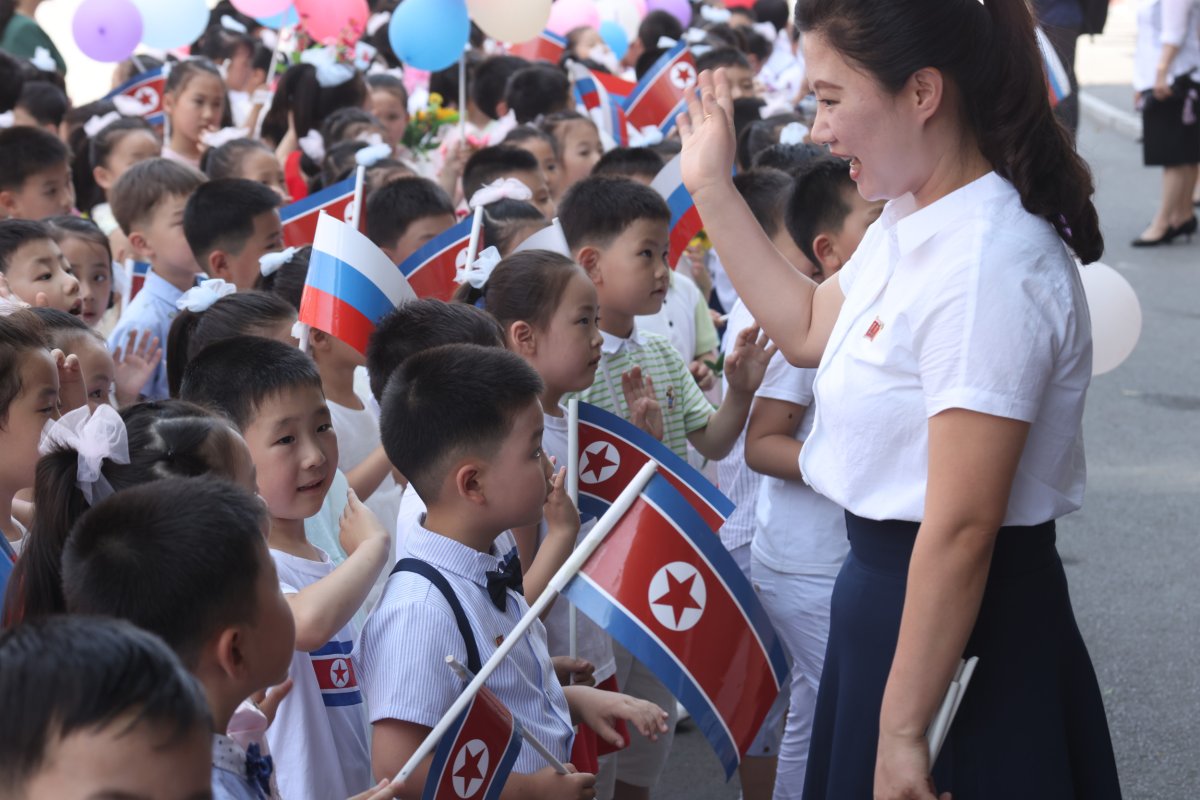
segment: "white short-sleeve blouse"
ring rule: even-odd
[[[944,410],[958,408],[1029,422],[1031,427],[1012,490],[1004,525],[1035,525],[1079,509],[1086,481],[1081,422],[1092,363],[1090,318],[1076,263],[1050,224],[1024,210],[1014,186],[991,172],[920,210],[911,195],[890,201],[838,278],[845,300],[814,380],[816,420],[800,456],[801,470],[812,487],[856,515],[872,520],[923,520],[928,469],[928,419]]]

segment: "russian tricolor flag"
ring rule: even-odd
[[[689,243],[704,226],[694,202],[681,177],[680,155],[676,155],[671,161],[666,164],[650,185],[666,200],[671,214],[669,226],[670,233],[668,263],[674,270]]]
[[[625,110],[629,123],[639,130],[648,126],[658,127],[664,135],[674,128],[676,116],[685,106],[687,92],[696,85],[697,75],[694,58],[688,50],[686,41],[680,41],[670,50],[663,54],[637,84],[625,103]]]
[[[522,746],[521,728],[509,710],[496,695],[485,686],[480,688],[470,704],[442,737],[434,754],[421,800],[460,800],[464,798],[483,800],[498,800]]]
[[[323,211],[339,220],[345,220],[355,197],[356,183],[356,175],[352,175],[346,179],[284,207],[280,211],[283,233],[284,247],[302,247],[314,243],[318,224],[318,219]]]
[[[424,245],[399,265],[399,269],[418,298],[450,301],[458,285],[455,280],[460,254],[464,257],[469,244],[473,217],[468,216]],[[484,247],[481,241],[479,247]]]
[[[578,406],[579,478],[579,507],[581,512],[599,517],[606,511],[647,461],[654,460],[659,464],[659,473],[688,501],[712,532],[718,530],[735,508],[734,504],[701,474],[662,443],[627,421],[594,405],[580,402]]]
[[[546,61],[558,65],[567,47],[567,39],[549,30],[545,30],[537,36],[525,42],[509,45],[509,53],[526,59],[530,61]]]
[[[136,75],[110,92],[104,99],[110,99],[119,95],[128,96],[139,102],[144,109],[142,115],[148,124],[155,126],[163,126],[165,119],[163,108],[163,100],[167,78],[164,69],[161,67]]]
[[[601,70],[592,71],[593,78],[606,89],[610,96],[623,105],[636,88],[636,84]]]
[[[612,97],[603,83],[598,80],[598,74],[578,62],[569,62],[569,72],[574,82],[574,90],[577,106],[581,112],[592,118],[601,132],[607,135],[614,145],[622,147],[628,146],[628,133],[626,116],[620,101]]]
[[[1051,107],[1055,107],[1071,94],[1071,89],[1068,72],[1042,28],[1038,26],[1035,30],[1044,69]]]
[[[416,297],[405,278],[387,256],[364,235],[348,224],[327,214],[321,214],[318,222],[300,307],[299,321],[339,339],[365,354],[369,338],[379,320],[399,305]]]
[[[151,268],[149,263],[128,259],[125,264],[126,273],[128,280],[128,297],[123,299],[127,303],[130,301],[140,292],[144,285],[147,276]]]
[[[654,672],[686,707],[715,750],[729,777],[733,774],[786,681],[789,672],[782,645],[746,577],[706,523],[663,475],[655,475],[634,503],[562,592],[568,599]]]

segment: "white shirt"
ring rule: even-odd
[[[1141,0],[1137,14],[1137,38],[1134,61],[1134,87],[1136,91],[1144,91],[1153,87],[1162,47],[1169,44],[1181,48],[1170,65],[1168,82],[1173,82],[1178,76],[1200,73],[1200,0]]]
[[[329,406],[339,446],[339,469],[344,473],[356,467],[368,458],[381,443],[378,419],[367,409],[354,409],[329,401]],[[397,484],[390,471],[364,503],[393,534],[395,521],[399,510],[404,487]]]
[[[696,308],[702,297],[699,289],[691,278],[676,272],[672,272],[661,309],[653,315],[641,315],[636,317],[636,327],[643,331],[658,334],[668,339],[686,363],[690,364],[701,353],[697,353]]]
[[[942,411],[957,408],[1028,422],[1032,425],[1016,472],[1004,525],[1037,525],[1080,508],[1086,478],[1081,421],[1092,368],[1091,323],[1077,265],[1049,223],[1026,212],[1014,187],[992,172],[920,210],[911,194],[890,202],[838,277],[845,300],[821,360],[814,387],[817,408],[813,430],[800,455],[801,469],[809,485],[852,513],[871,520],[923,520],[928,470],[928,420]]]
[[[717,486],[735,505],[734,511],[718,531],[723,544],[728,550],[750,544],[754,535],[755,517],[755,508],[763,476],[748,467],[745,460],[745,444],[746,430],[744,426],[729,454],[717,463]],[[740,332],[754,323],[754,318],[745,305],[738,299],[729,314],[721,350],[728,357]],[[726,395],[728,391],[728,381],[723,376],[722,381]]]
[[[752,554],[778,573],[836,576],[849,549],[843,509],[802,482],[761,475],[756,504],[752,504],[755,522]],[[782,401],[806,407],[795,437],[803,443],[811,432],[815,411],[812,389],[816,369],[802,369],[791,366],[781,353],[775,353],[755,397]]]

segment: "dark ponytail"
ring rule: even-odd
[[[455,294],[455,301],[478,305],[482,299],[482,307],[498,321],[506,334],[510,325],[518,321],[523,321],[539,329],[544,329],[557,308],[572,277],[584,274],[581,268],[569,258],[553,251],[543,250],[527,250],[512,255],[502,260],[495,268],[483,290],[476,289],[464,283]]]
[[[278,145],[288,131],[290,114],[294,123],[297,137],[302,138],[313,128],[319,129],[326,117],[339,108],[352,107],[361,107],[367,98],[367,85],[361,74],[357,73],[349,80],[336,86],[324,88],[318,84],[315,66],[301,63],[289,67],[280,80],[271,106],[264,117],[261,132],[263,138]]]
[[[1094,189],[1091,173],[1051,110],[1031,12],[1025,0],[836,0],[799,0],[796,7],[796,23],[803,31],[818,33],[843,55],[862,66],[887,90],[897,93],[913,73],[928,66],[940,70],[957,89],[963,117],[994,170],[1014,185],[1027,211],[1048,221],[1084,264],[1096,261],[1104,251],[1098,216],[1091,199]]]

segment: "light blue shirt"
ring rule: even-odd
[[[361,688],[365,691],[371,722],[391,718],[433,728],[465,688],[465,684],[444,662],[449,653],[466,665],[466,648],[451,609],[441,592],[422,576],[405,572],[390,576],[378,605],[367,619],[356,656]],[[555,676],[546,643],[546,631],[541,621],[537,621],[491,676],[487,685],[506,706],[523,727],[562,761],[568,760],[574,734],[565,696]],[[528,609],[524,597],[510,588],[504,612],[498,610],[489,597],[485,572],[498,569],[501,559],[491,553],[482,553],[446,537],[416,526],[407,539],[408,556],[429,562],[445,576],[468,617],[482,662],[486,663]],[[533,773],[547,764],[532,747],[523,747],[513,769],[520,773]]]
[[[140,340],[141,331],[147,330],[159,339],[160,345],[165,352],[170,326],[177,313],[176,302],[182,295],[181,291],[151,270],[147,273],[143,287],[128,305],[108,338],[108,348],[114,352],[118,347],[125,349],[130,331],[137,331]],[[141,391],[142,397],[149,400],[166,399],[169,395],[165,356]]]

